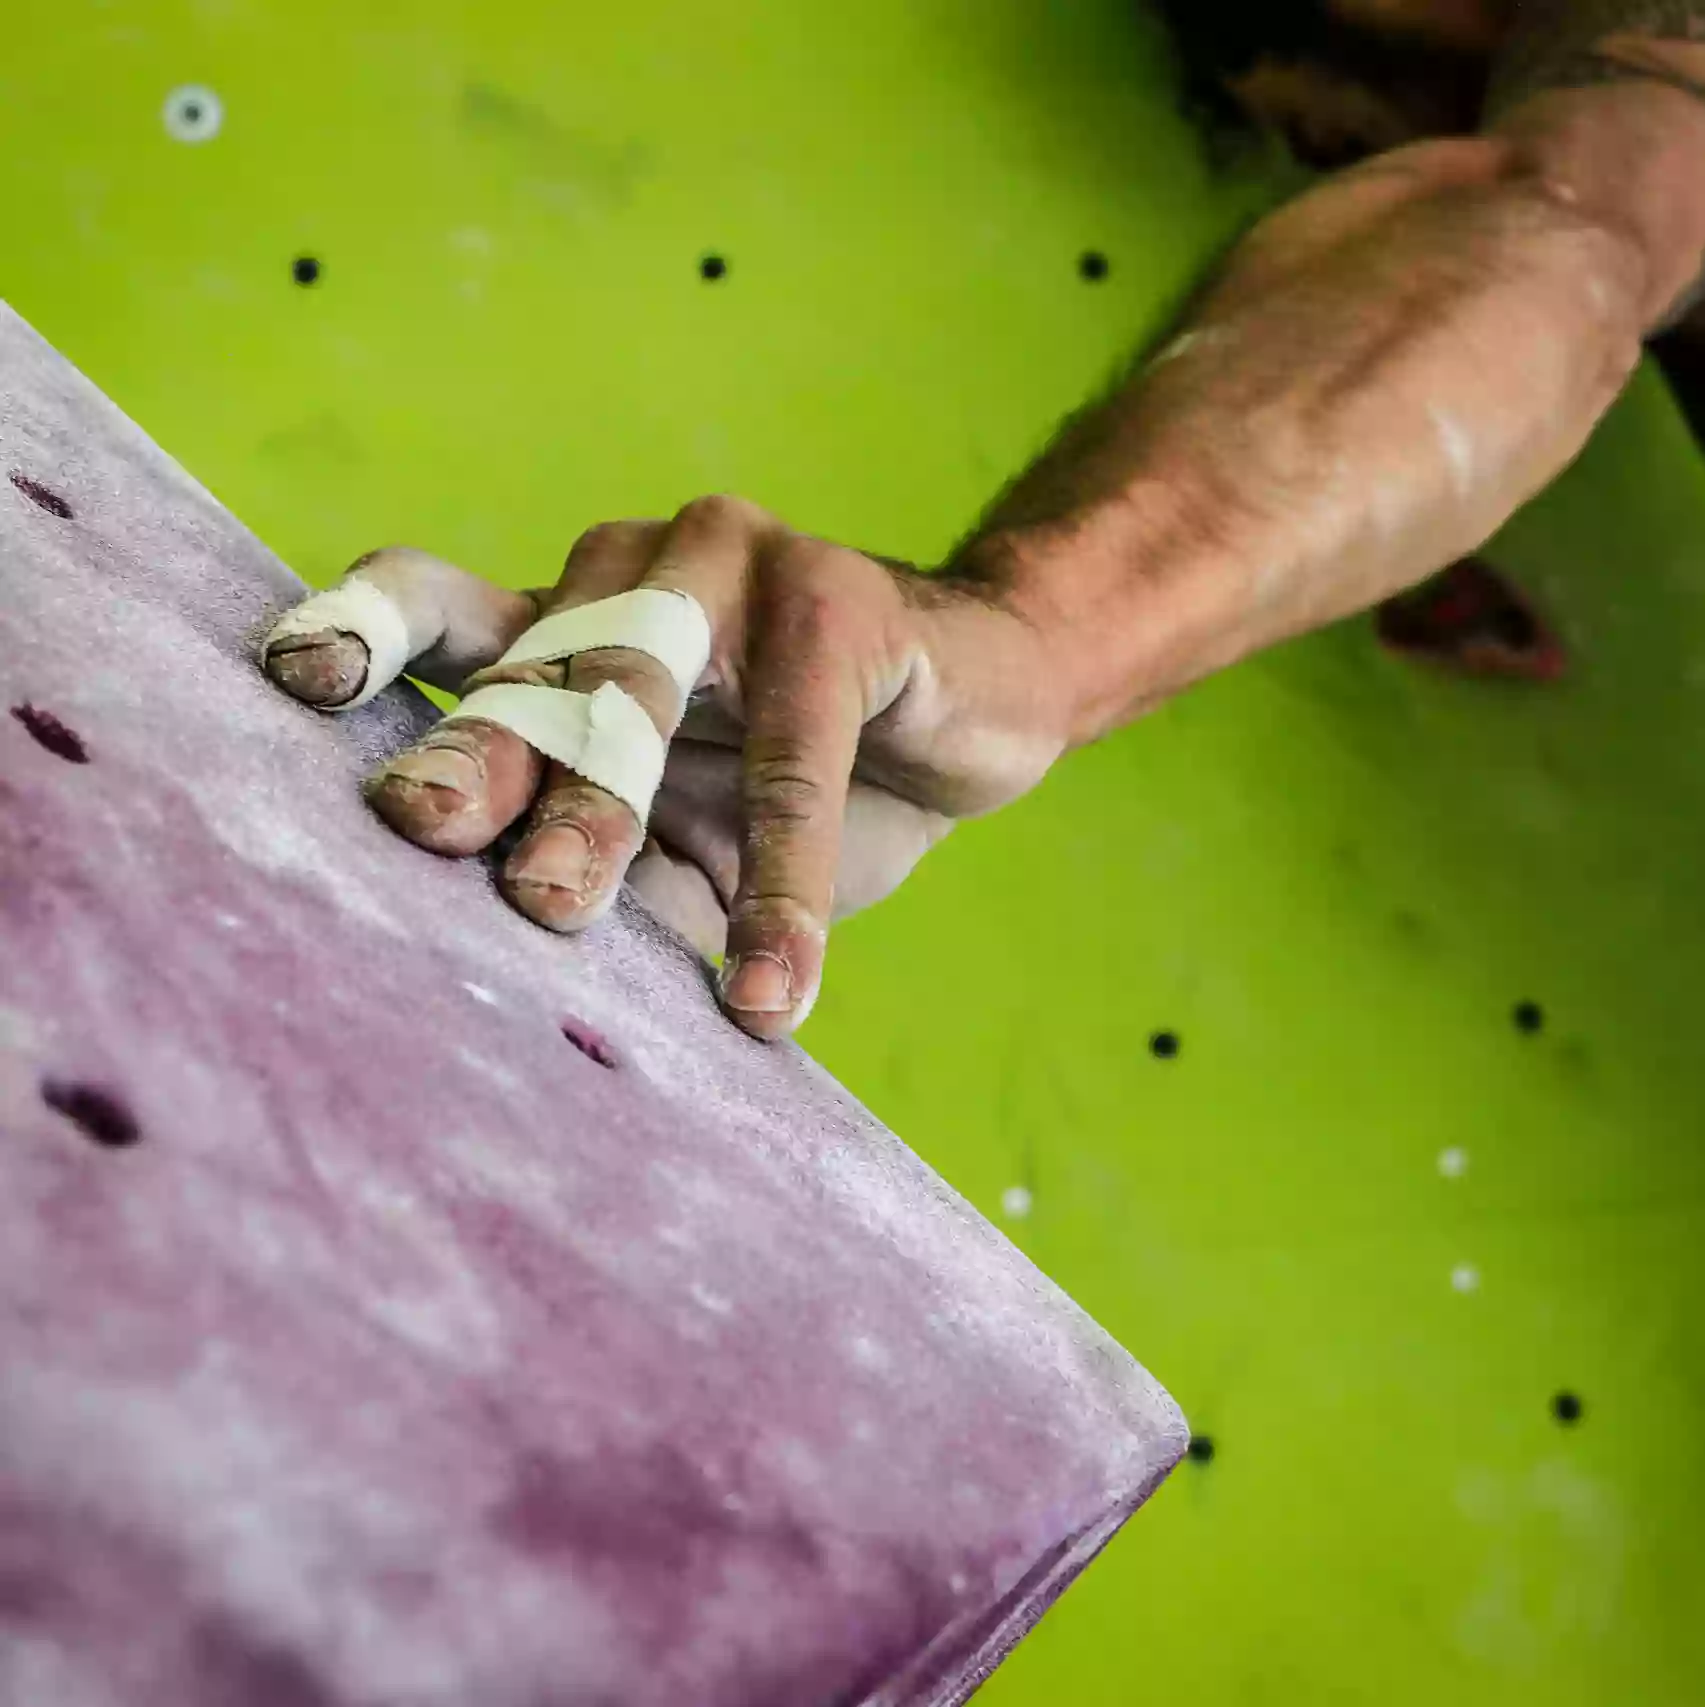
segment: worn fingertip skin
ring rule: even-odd
[[[594,838],[577,823],[562,823],[539,828],[527,836],[505,862],[499,886],[515,908],[546,929],[569,933],[595,921],[607,912],[613,898]]]
[[[334,709],[356,698],[365,684],[370,663],[368,648],[357,636],[328,629],[320,634],[283,637],[268,644],[263,660],[266,673],[275,684],[296,699],[319,708]]]
[[[421,746],[399,755],[371,778],[366,791],[369,804],[382,819],[403,836],[428,850],[458,857],[476,852],[489,844],[494,832],[484,801],[483,774],[475,758],[452,748]]]
[[[755,1037],[771,1041],[791,1034],[808,1017],[819,990],[827,932],[804,908],[790,901],[766,901],[738,909],[730,922],[729,953],[719,979],[719,995],[728,1014],[740,1027]]]

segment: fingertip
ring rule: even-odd
[[[304,703],[327,709],[345,705],[362,691],[370,666],[370,653],[359,637],[329,629],[314,635],[284,637],[272,643],[265,652],[264,667],[270,679],[282,690]]]
[[[371,779],[366,790],[369,802],[380,817],[400,834],[431,851],[458,857],[473,853],[488,845],[496,831],[486,807],[483,772],[474,757],[455,749],[422,744],[394,758]]]
[[[729,1005],[725,1000],[723,1007],[728,1019],[746,1034],[761,1042],[781,1042],[791,1037],[798,1023],[791,1011],[777,1014],[759,1013]]]
[[[760,953],[741,956],[726,961],[719,979],[719,995],[727,1016],[745,1032],[761,1041],[779,1041],[792,1035],[808,1016],[816,995],[815,983],[802,994],[796,993],[793,975],[776,957]]]
[[[729,1019],[748,1035],[761,1042],[783,1042],[791,1037],[797,1023],[790,1015],[770,1016],[756,1015],[746,1011],[732,1008],[726,1008]]]
[[[607,863],[600,859],[594,837],[576,823],[557,823],[535,829],[522,840],[507,860],[499,878],[499,888],[516,909],[545,928],[560,933],[576,932],[604,917],[614,899],[614,886],[606,881]]]
[[[743,1030],[760,1039],[775,1040],[791,1034],[808,1017],[820,987],[826,932],[801,908],[787,903],[748,915],[731,923],[728,955],[719,978],[719,994],[726,1012]]]
[[[792,978],[788,967],[778,956],[760,951],[738,956],[726,964],[722,984],[723,1000],[730,1011],[761,1023],[772,1023],[777,1016],[791,1015],[793,1004]]]

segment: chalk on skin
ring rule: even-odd
[[[643,825],[663,775],[667,749],[645,709],[619,686],[606,682],[591,694],[526,683],[498,683],[476,688],[445,719],[449,722],[472,719],[498,724],[626,804]],[[531,625],[501,656],[501,665],[559,662],[596,649],[619,648],[648,655],[670,674],[685,704],[704,672],[712,646],[708,618],[696,599],[681,590],[638,588],[585,605],[559,611]],[[436,643],[437,635],[411,636],[407,614],[388,594],[356,568],[335,587],[313,595],[281,616],[262,642],[262,656],[268,663],[293,647],[318,648],[328,635],[354,637],[366,651],[366,675],[358,692],[323,703],[319,708],[334,714],[364,706],[400,674],[413,657]]]

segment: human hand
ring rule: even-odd
[[[422,552],[390,548],[360,559],[345,579],[379,589],[400,615],[407,642],[379,648],[331,620],[316,626],[313,597],[268,638],[263,665],[277,685],[310,705],[333,711],[370,696],[403,671],[455,692],[516,682],[587,695],[610,683],[637,702],[669,750],[648,827],[624,800],[543,754],[509,727],[476,716],[443,722],[371,779],[370,802],[391,827],[424,848],[455,857],[481,852],[517,823],[521,833],[499,870],[499,889],[519,911],[553,931],[579,931],[607,912],[625,875],[646,901],[708,954],[726,953],[719,989],[732,1018],[757,1037],[780,1037],[804,1020],[819,988],[828,923],[889,893],[956,818],[996,807],[1034,785],[1065,745],[1069,716],[1036,632],[980,586],[919,572],[800,534],[743,500],[715,497],[692,502],[671,521],[621,521],[592,529],[575,544],[556,588],[530,595],[499,588]],[[562,661],[499,664],[499,657],[539,620],[639,588],[689,593],[709,619],[710,660],[688,703],[659,659],[630,647],[603,646]]]

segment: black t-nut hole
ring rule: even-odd
[[[87,763],[89,757],[85,743],[77,733],[52,713],[25,701],[10,708],[10,713],[41,747],[61,759],[78,764]]]
[[[127,1148],[140,1142],[142,1133],[135,1116],[120,1098],[108,1090],[88,1082],[48,1079],[41,1087],[42,1101],[74,1124],[88,1140],[104,1148]]]
[[[9,475],[10,482],[18,492],[38,507],[61,520],[73,520],[74,513],[69,503],[58,494],[21,472],[15,471]]]
[[[562,1034],[580,1053],[604,1068],[613,1069],[619,1065],[619,1055],[603,1034],[576,1016],[569,1016],[560,1023]]]

